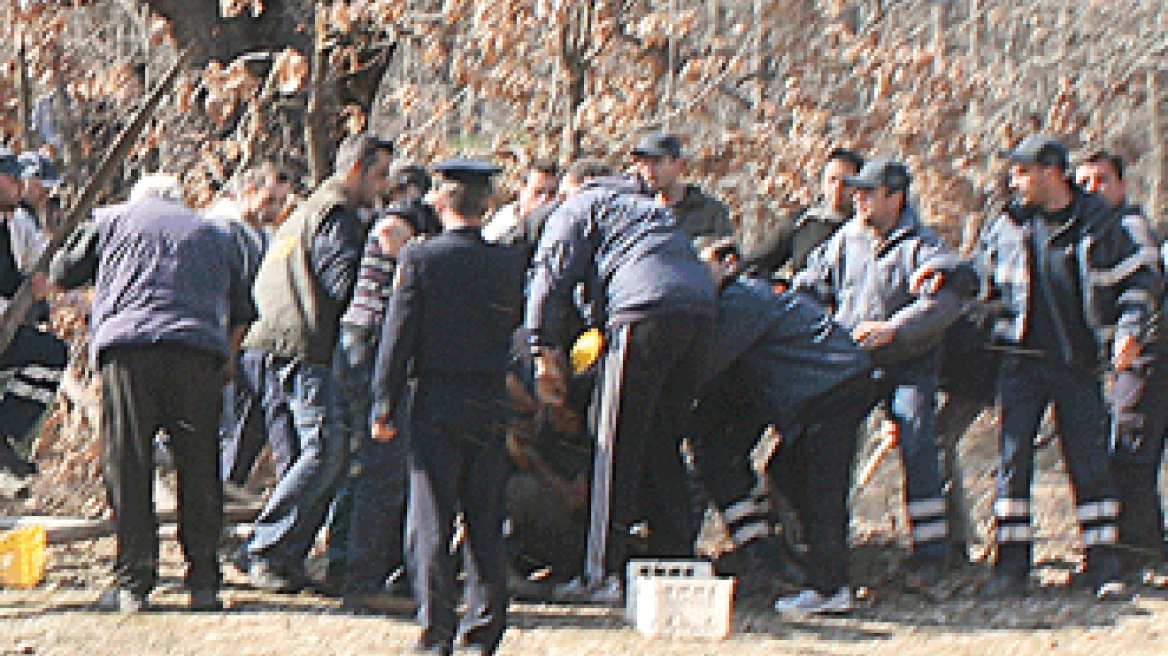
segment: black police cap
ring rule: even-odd
[[[463,158],[455,158],[443,161],[433,166],[434,173],[447,180],[468,184],[484,184],[490,181],[491,177],[501,172],[501,168],[490,163],[478,160]]]
[[[0,146],[0,174],[6,175],[16,179],[20,180],[22,176],[22,167],[19,162],[17,155],[11,150]]]

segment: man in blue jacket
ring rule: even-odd
[[[217,550],[223,520],[217,432],[221,408],[221,391],[244,328],[257,316],[237,244],[222,227],[169,198],[149,197],[142,200],[98,210],[93,221],[81,225],[51,263],[50,281],[64,288],[94,284],[90,347],[102,380],[102,429],[105,476],[118,537],[114,584],[98,600],[99,610],[133,612],[145,609],[158,576],[159,546],[153,502],[155,434],[163,428],[169,436],[179,480],[179,536],[189,567],[185,576],[192,610],[219,609],[220,575]]]
[[[635,181],[605,179],[564,202],[548,220],[535,255],[528,295],[525,326],[530,329],[537,360],[537,386],[542,401],[564,404],[567,377],[565,319],[573,309],[575,289],[582,283],[590,285],[593,305],[606,331],[606,346],[601,365],[598,441],[594,478],[585,590],[619,593],[619,576],[606,577],[605,573],[622,573],[629,554],[629,530],[640,521],[649,522],[649,555],[660,557],[691,556],[696,529],[679,448],[683,422],[695,394],[700,366],[712,326],[715,302],[714,283],[669,209],[654,202]]]
[[[1109,448],[1113,477],[1120,503],[1119,528],[1124,551],[1122,558],[1130,571],[1142,565],[1161,561],[1164,556],[1164,521],[1158,482],[1162,462],[1165,427],[1168,423],[1168,341],[1158,325],[1148,336],[1146,347],[1128,368],[1116,372],[1107,396],[1111,411],[1111,437]],[[1122,221],[1130,225],[1132,235],[1142,240],[1144,248],[1158,250],[1153,229],[1139,206],[1128,202],[1123,160],[1116,154],[1100,151],[1092,154],[1075,168],[1075,180],[1084,191],[1098,196],[1119,212]]]
[[[847,542],[849,484],[857,430],[876,400],[870,357],[822,307],[799,293],[775,293],[768,282],[735,267],[736,250],[732,242],[705,247],[701,253],[720,285],[714,338],[697,407],[691,438],[696,469],[727,524],[734,551],[718,561],[719,571],[739,576],[739,594],[760,590],[779,565],[774,545],[770,543],[770,487],[758,484],[752,452],[766,425],[776,427],[783,439],[766,463],[767,483],[789,500],[798,515],[808,550],[802,562],[806,588],[797,595],[799,609],[805,612],[847,612],[853,604],[848,582],[849,558]],[[780,600],[780,607],[795,605],[791,600]]]
[[[907,507],[912,531],[913,553],[908,584],[912,587],[929,590],[941,574],[950,549],[947,515],[934,432],[940,346],[946,329],[960,314],[960,299],[949,289],[921,295],[910,290],[910,278],[921,265],[950,253],[937,235],[923,225],[908,201],[909,171],[902,163],[879,158],[866,164],[858,175],[846,181],[854,190],[855,217],[809,256],[807,268],[792,281],[792,289],[810,294],[834,310],[834,319],[850,331],[853,339],[871,354],[874,363],[883,369],[883,385],[887,409],[898,430],[898,443],[905,467]]]

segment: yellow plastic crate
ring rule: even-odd
[[[46,563],[46,531],[44,525],[31,525],[0,534],[0,587],[32,588],[38,585],[43,577]]]

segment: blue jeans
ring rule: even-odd
[[[912,534],[914,555],[927,558],[944,556],[949,548],[948,524],[939,459],[939,452],[935,438],[936,398],[938,387],[939,354],[934,352],[917,359],[884,367],[884,381],[881,385],[889,415],[898,428],[898,443],[905,472],[906,499]]]
[[[274,357],[263,351],[247,350],[237,354],[235,378],[229,394],[225,391],[224,420],[221,424],[221,471],[224,480],[241,486],[245,484],[265,444],[270,445],[279,475],[284,473],[297,456],[297,441],[286,392],[279,377],[268,373]]]
[[[246,548],[250,559],[265,560],[279,570],[300,572],[304,560],[324,522],[347,462],[349,446],[342,433],[330,427],[330,396],[334,383],[329,366],[281,356],[271,356],[267,374],[279,380],[288,397],[299,452],[275,487],[254,523],[254,532]]]
[[[403,530],[407,480],[405,436],[386,442],[373,440],[369,431],[372,406],[371,384],[379,337],[377,329],[342,327],[333,363],[336,380],[333,406],[338,430],[356,450],[356,469],[344,483],[350,506],[347,515],[334,507],[334,518],[329,530],[347,536],[342,548],[332,555],[343,559],[346,571],[345,592],[371,592],[383,589],[386,577],[403,562]],[[335,550],[330,538],[330,552]]]

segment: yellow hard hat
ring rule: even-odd
[[[570,358],[573,371],[578,374],[584,372],[596,362],[604,346],[604,339],[600,330],[593,328],[582,333],[575,341],[571,349]]]

